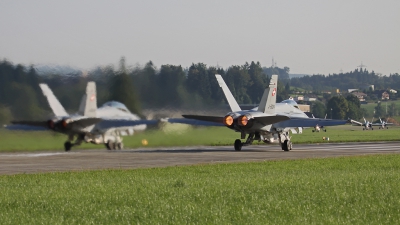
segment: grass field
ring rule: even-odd
[[[202,128],[193,128],[186,126],[182,127],[176,126],[171,126],[170,128],[162,130],[156,130],[152,129],[130,136],[124,137],[124,143],[126,148],[132,148],[143,147],[142,140],[146,140],[148,144],[146,147],[173,146],[184,146],[207,145],[215,146],[222,145],[232,145],[235,139],[240,138],[240,134],[228,129],[224,127]],[[294,144],[305,143],[314,143],[325,142],[322,137],[329,137],[329,142],[348,142],[381,141],[396,141],[400,140],[400,127],[394,126],[388,129],[380,130],[376,128],[373,130],[363,131],[361,126],[357,126],[344,125],[338,126],[327,127],[327,132],[314,133],[311,129],[304,129],[302,134],[293,134],[292,139]],[[13,132],[4,130],[0,130],[0,152],[21,151],[56,150],[63,150],[63,144],[66,140],[66,136],[52,132]],[[75,148],[82,149],[104,148],[104,145],[94,145],[85,143]]]
[[[400,224],[400,155],[382,155],[299,160],[270,161],[255,163],[221,164],[132,170],[107,170],[99,171],[0,176],[0,224]]]
[[[367,120],[371,121],[374,114],[375,107],[377,106],[377,103],[370,103],[368,104],[361,104],[361,108],[366,110],[367,114],[366,116],[365,114]],[[392,103],[394,103],[395,104],[397,109],[400,109],[400,100],[396,100],[394,101],[391,100],[387,101],[383,101],[382,100],[381,105],[383,108],[385,113],[386,106],[387,106],[387,110],[391,110],[389,108]],[[395,116],[394,119],[397,119],[395,120],[400,121],[400,116]],[[379,118],[375,118],[373,119],[377,119]]]

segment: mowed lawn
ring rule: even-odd
[[[131,170],[111,170],[38,174],[6,175],[0,176],[0,224],[400,224],[400,154],[296,160],[271,161],[252,163],[219,164]]]
[[[161,129],[150,129],[132,136],[124,136],[124,142],[125,148],[182,146],[211,145],[209,146],[233,145],[234,141],[240,137],[240,133],[236,132],[224,127],[195,127],[175,125],[170,125]],[[344,126],[337,126],[327,127],[327,132],[312,132],[312,128],[303,129],[303,134],[291,134],[292,140],[294,144],[294,150],[296,144],[307,143],[314,143],[327,142],[325,139],[329,138],[329,142],[359,142],[382,141],[396,141],[400,140],[400,126],[392,126],[387,129],[379,129],[376,127],[372,130],[363,131],[361,126],[342,125]],[[64,149],[63,145],[68,136],[52,132],[23,132],[9,131],[2,129],[0,132],[0,152],[25,151],[62,150]],[[73,147],[73,149],[105,149],[104,145],[96,145],[88,143],[83,143],[82,145]],[[256,141],[252,144],[263,144],[265,143]]]

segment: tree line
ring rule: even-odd
[[[259,62],[252,62],[241,65],[234,65],[225,69],[200,63],[193,63],[188,69],[178,65],[162,65],[159,69],[150,61],[142,66],[138,65],[133,67],[127,66],[123,57],[118,66],[109,66],[99,67],[87,72],[78,72],[67,74],[38,74],[33,65],[26,67],[19,65],[15,65],[5,60],[0,61],[0,123],[4,124],[14,120],[36,120],[48,118],[51,114],[50,110],[38,84],[42,82],[47,83],[62,104],[68,112],[76,112],[88,81],[95,81],[97,86],[97,97],[99,106],[104,103],[111,100],[119,101],[125,104],[133,113],[142,114],[142,109],[161,109],[169,107],[180,109],[201,109],[226,105],[224,96],[215,78],[215,74],[221,74],[239,104],[258,104],[272,74],[279,74],[277,100],[278,102],[288,98],[293,94],[293,87],[306,88],[310,90],[322,90],[321,87],[339,88],[344,87],[340,79],[355,80],[355,84],[377,80],[384,85],[389,78],[376,75],[367,71],[355,71],[348,74],[330,75],[325,77],[320,75],[289,79],[290,68],[262,67]],[[330,96],[334,103],[324,102],[314,103],[311,108],[316,115],[322,117],[327,113],[335,119],[342,119],[350,116],[355,119],[362,118],[358,100],[350,97]],[[390,75],[391,87],[396,88],[400,80],[400,75]],[[338,82],[336,87],[334,82]]]

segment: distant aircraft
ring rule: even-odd
[[[97,144],[104,144],[108,150],[123,148],[123,141],[121,136],[127,135],[131,135],[136,131],[141,131],[146,129],[147,124],[154,124],[158,121],[142,120],[136,115],[131,113],[122,103],[114,101],[108,102],[101,107],[97,108],[96,86],[94,82],[88,82],[86,89],[86,93],[82,98],[79,110],[76,114],[69,115],[54,95],[50,88],[45,84],[40,84],[40,87],[45,95],[52,110],[55,116],[47,121],[14,121],[12,125],[7,126],[8,129],[15,130],[44,130],[48,129],[68,135],[68,139],[64,144],[65,151],[70,151],[71,147],[79,145],[83,142]],[[74,143],[71,142],[75,139]]]
[[[388,129],[388,125],[395,125],[392,123],[388,123],[386,119],[386,121],[383,121],[379,116],[380,123],[372,123],[372,126],[378,126],[380,130],[381,129],[386,129],[384,128]]]
[[[253,140],[268,142],[273,142],[275,138],[278,138],[282,150],[287,151],[292,150],[292,143],[289,134],[289,130],[293,133],[301,133],[303,127],[313,127],[317,125],[324,126],[345,124],[347,120],[334,120],[314,118],[310,118],[303,112],[299,109],[296,102],[292,100],[286,100],[281,103],[276,103],[277,86],[278,76],[272,75],[269,86],[265,90],[260,103],[258,107],[250,110],[241,110],[241,109],[221,76],[216,73],[216,78],[223,91],[232,111],[224,116],[185,115],[183,119],[169,119],[168,121],[172,123],[183,123],[195,125],[214,126],[225,126],[237,132],[241,132],[241,139],[245,139],[248,133],[247,140],[243,144],[240,139],[236,139],[234,143],[234,149],[239,152],[243,146],[252,144]]]
[[[363,126],[363,130],[369,130],[369,129],[373,130],[372,123],[366,120],[365,117],[363,117],[364,123],[350,119],[349,119],[352,124],[352,125],[356,125]]]
[[[315,127],[314,125],[314,130],[311,131],[314,132],[320,132],[321,130],[325,132],[327,131],[325,127],[324,129],[324,126],[320,126],[318,123]],[[326,120],[327,115],[326,113],[325,118]],[[315,118],[313,114],[312,117],[313,118]]]

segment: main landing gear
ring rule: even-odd
[[[116,143],[112,141],[109,140],[106,144],[105,142],[105,148],[106,146],[107,150],[122,150],[123,148],[123,143],[121,142]]]
[[[282,150],[287,151],[293,150],[292,149],[293,145],[290,139],[289,132],[279,132],[278,134],[279,138],[279,142]],[[251,135],[250,133],[246,141],[247,142],[242,143],[240,139],[236,139],[234,143],[234,147],[235,151],[241,151],[242,147],[242,146],[251,145],[254,140],[254,139],[259,140],[261,140],[261,138],[259,134],[252,133]],[[244,139],[246,135],[245,133],[242,133],[242,139]]]
[[[290,137],[288,132],[283,132],[279,134],[279,140],[281,147],[281,149],[285,151],[288,151],[292,150],[292,142],[290,141]],[[283,139],[284,137],[284,141]]]
[[[70,151],[72,147],[76,145],[80,145],[82,142],[84,138],[84,135],[78,135],[74,143],[71,142],[74,140],[74,135],[68,135],[68,139],[64,144],[64,148],[66,152]]]
[[[251,145],[254,139],[255,134],[253,132],[251,135],[250,133],[246,141],[247,142],[242,143],[240,139],[236,139],[234,143],[234,147],[235,151],[241,151],[242,147],[243,146],[247,145]],[[242,139],[244,139],[246,135],[245,133],[240,134],[242,135]]]

